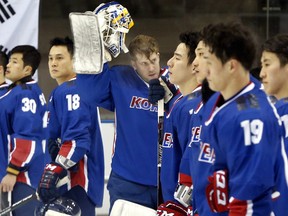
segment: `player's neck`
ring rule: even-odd
[[[236,74],[238,73],[238,75],[232,77],[227,83],[226,87],[221,91],[220,91],[225,101],[229,99],[239,92],[242,89],[249,84],[250,81],[249,72],[238,71]]]
[[[63,83],[68,81],[75,77],[76,77],[76,73],[70,73],[70,74],[66,76],[62,76],[57,78],[56,79],[57,84],[60,85]]]
[[[191,79],[191,80],[184,82],[180,84],[179,85],[179,89],[182,95],[185,96],[193,92],[193,91],[198,85],[197,81],[195,79]]]
[[[1,84],[6,82],[4,77],[0,77],[0,84]]]
[[[277,92],[277,93],[274,94],[273,97],[274,95],[277,99],[278,100],[285,98],[288,98],[288,84],[286,81],[286,84],[283,84],[282,87],[279,88]]]

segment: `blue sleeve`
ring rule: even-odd
[[[185,108],[189,106],[188,105],[187,103],[183,103],[179,111],[177,112],[176,119],[177,119],[176,122],[177,123],[175,127],[176,132],[178,135],[178,139],[182,153],[183,155],[185,150],[188,142],[189,134],[189,127],[190,121],[188,120],[191,117],[187,108]]]
[[[80,95],[82,100],[84,101],[89,105],[94,106],[98,106],[107,109],[111,111],[114,111],[114,106],[113,99],[111,91],[111,80],[109,67],[107,63],[105,65],[104,63],[103,71],[99,74],[77,74],[77,78],[76,80],[78,91]]]
[[[276,159],[275,168],[275,186],[274,190],[280,192],[280,197],[279,197],[272,202],[273,210],[276,216],[277,215],[284,215],[287,211],[288,190],[288,164],[287,151],[286,153],[284,142],[282,138],[281,143],[281,145],[278,150]]]
[[[6,120],[3,125],[3,129],[6,128],[7,130],[5,136],[10,135],[12,152],[11,152],[9,160],[16,166],[20,167],[29,166],[36,157],[43,155],[42,142],[45,138],[45,132],[43,128],[43,113],[44,115],[43,107],[39,99],[39,95],[34,91],[30,89],[23,89],[17,86],[11,92],[6,98],[4,107],[5,117]]]
[[[188,156],[192,155],[190,153],[191,148],[187,145],[185,150],[181,159],[179,170],[179,173],[182,174],[188,175],[191,176],[190,169],[190,157]]]
[[[288,111],[287,100],[278,100],[275,105],[280,116],[280,118],[282,122],[282,134],[281,145],[278,150],[276,159],[275,170],[275,183],[276,181],[275,190],[276,190],[280,192],[280,197],[274,200],[273,201],[273,210],[276,216],[277,215],[284,215],[287,211],[288,189],[288,159],[287,155],[288,151],[288,114],[287,116]]]

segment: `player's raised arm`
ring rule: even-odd
[[[134,23],[127,9],[117,2],[110,2],[105,4],[100,4],[93,12],[79,13],[74,13],[70,14],[70,18],[71,26],[75,43],[74,66],[77,76],[77,82],[79,87],[79,91],[83,99],[90,104],[97,105],[113,111],[115,106],[111,102],[111,87],[110,83],[112,74],[110,75],[107,62],[112,60],[112,57],[115,58],[122,52],[127,53],[128,50],[125,44],[126,35],[134,24]],[[96,76],[86,76],[86,74],[100,74]],[[90,57],[94,55],[94,59]]]

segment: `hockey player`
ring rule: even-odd
[[[198,84],[193,69],[194,67],[192,63],[195,56],[194,51],[198,42],[198,32],[185,32],[179,35],[180,42],[175,51],[173,57],[169,59],[167,63],[169,72],[169,78],[170,82],[178,86],[182,95],[176,100],[171,109],[166,111],[166,117],[164,123],[164,133],[162,147],[163,151],[162,155],[161,178],[160,178],[164,204],[158,208],[158,214],[164,211],[169,211],[167,204],[172,201],[175,206],[178,201],[187,208],[190,203],[190,199],[187,204],[179,192],[183,191],[183,187],[188,187],[187,191],[191,185],[191,179],[186,180],[186,185],[180,185],[175,199],[174,196],[175,189],[178,183],[178,177],[180,162],[188,140],[188,127],[190,114],[189,111],[194,108],[194,104],[198,104],[197,99],[201,88],[197,88]],[[157,95],[154,92],[155,86],[150,86],[150,95]],[[157,85],[156,81],[154,85]]]
[[[206,78],[208,71],[206,63],[204,57],[208,51],[208,47],[204,45],[203,41],[200,40],[195,51],[196,56],[193,62],[195,74],[198,83],[201,84],[201,91],[198,102],[197,106],[191,111],[191,115],[189,119],[189,127],[188,125],[189,133],[189,138],[188,143],[186,147],[185,152],[181,160],[180,175],[191,175],[193,184],[192,199],[192,205],[194,214],[198,213],[200,215],[211,216],[216,214],[211,211],[207,202],[205,194],[206,187],[208,183],[208,177],[211,173],[210,169],[214,160],[214,156],[213,151],[210,150],[209,146],[201,144],[202,128],[203,121],[202,120],[203,110],[203,106],[207,101],[214,93],[209,87]],[[180,179],[180,183],[182,183],[183,179]],[[226,215],[224,212],[220,215]]]
[[[0,54],[0,96],[1,96],[5,93],[7,92],[8,85],[5,80],[5,73],[8,61],[8,57],[5,53],[1,51]]]
[[[131,66],[126,65],[109,67],[106,62],[103,72],[97,75],[77,75],[77,80],[81,97],[90,104],[99,106],[115,112],[115,123],[116,129],[112,161],[112,168],[107,187],[110,195],[110,211],[116,199],[122,199],[137,203],[150,208],[157,209],[157,129],[157,106],[150,104],[147,99],[149,90],[148,82],[152,79],[158,78],[163,73],[168,72],[164,69],[160,69],[160,63],[159,45],[155,38],[145,35],[137,35],[130,43],[128,47],[131,59]]]
[[[160,62],[159,45],[155,38],[147,35],[137,35],[129,44],[130,59],[131,65],[125,65],[109,67],[107,63],[103,67],[102,73],[94,75],[78,74],[77,80],[81,96],[88,104],[99,106],[115,112],[115,141],[112,160],[112,168],[108,182],[107,188],[110,196],[110,212],[114,215],[122,215],[123,212],[134,212],[130,209],[140,205],[147,210],[142,216],[155,211],[157,207],[157,124],[157,106],[148,102],[149,85],[149,81],[153,79],[159,78],[160,74],[167,73],[167,70],[160,68]],[[124,42],[125,35],[133,25],[133,21],[130,16],[127,9],[115,2],[100,5],[94,10],[99,20],[105,20],[102,30],[105,48],[105,53],[108,53],[115,58],[120,54],[120,50],[125,52],[128,51]],[[105,61],[112,60],[105,55]],[[107,26],[107,22],[113,24]]]
[[[206,59],[208,70],[207,80],[211,89],[220,92],[220,94],[214,94],[207,103],[207,107],[214,107],[211,113],[204,112],[203,120],[206,122],[202,126],[202,145],[209,145],[214,150],[215,156],[213,167],[214,173],[210,176],[208,185],[206,191],[206,195],[212,211],[217,212],[226,212],[230,215],[270,215],[272,211],[272,206],[271,196],[274,183],[274,168],[277,152],[280,145],[281,138],[280,133],[280,122],[274,109],[264,92],[259,89],[250,79],[249,72],[255,57],[255,47],[252,36],[242,25],[230,23],[228,24],[219,24],[206,26],[203,30],[203,42],[209,49]]]
[[[189,144],[188,144],[181,162],[181,167],[180,172],[188,173],[187,172],[188,169],[193,181],[193,196],[192,201],[193,210],[201,215],[216,215],[216,213],[212,212],[209,207],[206,197],[205,193],[206,187],[208,183],[208,176],[212,174],[210,170],[215,158],[214,150],[209,146],[211,145],[201,143],[202,129],[202,123],[203,125],[202,116],[204,115],[203,111],[203,107],[205,104],[205,111],[209,113],[213,107],[207,107],[206,103],[209,99],[215,92],[210,89],[206,78],[208,71],[207,65],[205,59],[209,50],[207,46],[203,42],[201,39],[201,33],[200,35],[200,40],[195,51],[196,56],[193,63],[195,67],[195,73],[198,83],[202,83],[201,94],[201,101],[198,105],[196,111],[195,109],[190,119],[190,123],[189,128],[190,133]],[[251,76],[252,79],[258,87],[261,84]],[[227,215],[227,213],[217,213],[217,215]]]
[[[44,167],[44,151],[46,135],[45,128],[47,124],[46,102],[43,94],[37,83],[32,78],[32,77],[39,65],[41,58],[40,53],[33,46],[25,45],[13,47],[10,53],[9,61],[5,75],[7,79],[11,80],[12,84],[8,87],[8,92],[0,98],[0,113],[1,125],[0,130],[1,138],[0,142],[1,146],[0,173],[1,182],[0,187],[1,192],[12,192],[12,204],[35,192],[41,177],[42,171]],[[34,214],[34,210],[38,203],[37,201],[32,201],[27,204],[13,211],[13,215],[30,216]]]
[[[95,207],[99,207],[102,205],[104,186],[104,157],[102,139],[100,131],[100,121],[98,108],[86,105],[80,96],[76,84],[76,75],[73,69],[73,53],[74,49],[72,40],[67,37],[65,38],[55,38],[51,40],[48,61],[49,70],[51,77],[57,81],[58,85],[53,91],[50,96],[48,107],[49,111],[49,122],[48,126],[49,136],[49,151],[52,157],[52,162],[46,166],[39,184],[38,192],[41,199],[44,203],[48,203],[54,200],[61,194],[62,197],[68,198],[74,200],[81,208],[82,215],[95,215]],[[57,182],[66,175],[70,175],[70,180],[66,186],[59,191],[56,188]]]
[[[288,45],[288,34],[279,34],[269,39],[264,43],[262,47],[263,49],[261,61],[262,69],[261,67],[260,77],[263,83],[265,92],[270,96],[276,98],[275,106],[281,119],[283,127],[283,136],[285,141],[285,145],[281,143],[282,147],[281,152],[277,158],[278,162],[275,167],[277,169],[276,184],[275,189],[280,192],[280,197],[276,199],[273,203],[273,208],[275,215],[283,215],[287,214],[288,186],[288,161],[287,157],[288,143],[288,117],[287,119],[288,110],[288,51],[285,49]]]

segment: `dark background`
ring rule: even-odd
[[[127,46],[131,39],[138,34],[147,34],[155,37],[159,41],[161,57],[161,65],[165,66],[167,61],[172,55],[178,43],[178,35],[182,32],[188,30],[198,31],[207,24],[225,21],[239,21],[251,28],[254,33],[257,42],[259,46],[268,38],[278,33],[286,33],[288,28],[287,24],[288,20],[288,1],[284,0],[128,0],[126,1],[122,0],[118,2],[128,9],[133,19],[135,24],[128,34],[126,40]],[[41,0],[40,7],[39,40],[39,49],[42,54],[43,59],[38,72],[39,83],[47,99],[52,89],[57,86],[56,82],[50,78],[47,63],[49,45],[49,41],[54,37],[58,36],[62,37],[67,36],[71,36],[70,26],[68,16],[70,12],[79,12],[92,11],[101,3],[109,1],[81,0]],[[122,54],[113,60],[112,64],[129,64],[128,54]],[[113,119],[112,113],[101,110],[102,115],[102,119]],[[257,67],[260,55],[258,51],[258,59],[254,62]]]

